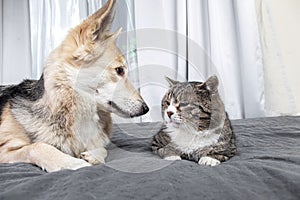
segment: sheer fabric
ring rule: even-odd
[[[154,119],[159,119],[160,101],[168,86],[166,81],[163,81],[163,77],[166,76],[183,81],[203,81],[213,74],[216,74],[220,80],[220,92],[229,114],[232,119],[239,118],[259,117],[265,115],[264,108],[264,79],[260,41],[258,26],[256,19],[255,1],[248,0],[244,1],[238,1],[226,0],[222,1],[212,0],[205,0],[197,1],[191,0],[183,1],[163,0],[165,1],[155,0],[151,1],[141,0],[136,2],[136,16],[137,32],[138,58],[140,70],[146,71],[154,71],[156,68],[159,73],[143,73],[141,80],[145,86],[142,90],[143,94],[155,109],[147,118]],[[148,85],[146,83],[152,83],[156,80],[156,84]],[[154,95],[152,90],[156,90]]]
[[[259,117],[282,115],[294,115],[300,112],[300,93],[297,87],[299,80],[297,76],[299,71],[296,53],[298,46],[294,45],[294,50],[290,51],[287,43],[299,42],[296,37],[292,37],[286,42],[285,37],[290,37],[280,29],[282,23],[278,23],[282,20],[296,21],[299,4],[295,2],[289,2],[280,7],[280,1],[256,0],[203,0],[199,1],[191,0],[119,0],[117,6],[117,12],[113,28],[113,32],[122,26],[123,31],[118,41],[118,45],[123,52],[127,59],[130,70],[130,79],[140,91],[151,109],[149,113],[136,121],[161,121],[160,102],[168,87],[165,76],[182,81],[203,81],[215,73],[220,79],[220,93],[231,119]],[[0,5],[0,84],[18,83],[25,78],[39,78],[42,72],[45,59],[51,50],[58,46],[68,32],[69,28],[75,26],[103,5],[107,0],[1,0]],[[291,14],[281,18],[280,12],[281,8]],[[278,13],[274,13],[274,5],[280,8]],[[116,122],[133,122],[120,119]],[[286,28],[290,28],[295,26],[291,24]]]

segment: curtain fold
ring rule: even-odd
[[[201,1],[202,6],[196,5],[189,0],[191,8],[200,16],[195,18],[202,18],[202,30],[191,28],[189,37],[198,43],[204,48],[212,62],[202,62],[207,68],[203,73],[207,76],[216,73],[221,81],[220,91],[228,111],[231,118],[243,118],[260,117],[265,116],[264,109],[264,89],[263,72],[262,57],[257,20],[256,21],[255,1],[249,0],[241,1],[233,0],[227,0],[221,1],[212,0],[208,1]],[[194,24],[200,24],[190,16],[190,24],[189,28]],[[199,40],[199,35],[202,36]]]
[[[156,113],[159,113],[161,99],[168,86],[163,80],[163,76],[167,76],[182,81],[205,81],[209,76],[214,74],[218,76],[220,81],[219,91],[230,117],[233,119],[265,116],[264,109],[264,90],[263,71],[260,41],[255,13],[255,1],[251,0],[240,1],[234,0],[203,0],[199,1],[191,0],[180,1],[164,0],[165,1],[155,0],[149,2],[145,0],[139,0],[136,7],[137,30],[145,30],[150,33],[137,35],[138,43],[138,55],[140,67],[149,68],[154,65],[160,73],[146,76],[141,74],[141,80],[153,83],[153,80],[158,79],[157,83],[142,89],[142,93],[152,106],[156,108]],[[160,115],[148,113],[148,119],[155,121],[160,120]],[[149,41],[149,45],[145,45],[145,41]],[[156,94],[152,92],[155,88]]]
[[[247,0],[243,1],[233,0],[233,7],[237,32],[238,56],[239,60],[241,92],[241,98],[243,106],[243,117],[246,118],[261,117],[266,116],[265,105],[265,91],[264,70],[262,48],[260,40],[260,36],[258,23],[256,15],[256,5],[255,1],[251,0]]]

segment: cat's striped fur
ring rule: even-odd
[[[159,133],[155,135],[152,145],[153,152],[168,160],[186,159],[194,161],[200,164],[209,165],[213,166],[219,164],[227,160],[236,154],[235,136],[232,130],[230,121],[225,110],[224,105],[218,93],[218,80],[216,76],[212,76],[205,82],[188,82],[182,83],[168,79],[170,86],[169,90],[162,100],[162,114],[165,125]]]

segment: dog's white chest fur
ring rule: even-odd
[[[85,122],[81,124],[77,124],[79,125],[75,132],[76,132],[76,135],[81,143],[86,147],[88,147],[92,145],[93,141],[95,141],[100,133],[98,122],[99,121],[99,117],[95,114],[95,116],[90,118],[91,119],[86,118],[83,122]]]
[[[77,138],[78,144],[77,143],[78,147],[82,151],[99,148],[100,147],[104,147],[109,143],[109,139],[103,131],[100,124],[99,123],[99,117],[97,113],[97,106],[92,104],[92,102],[84,101],[81,102],[85,102],[80,106],[83,107],[79,110],[82,112],[77,114],[77,119],[74,120],[77,121],[75,120],[79,121],[75,123],[74,129],[75,137]]]
[[[201,148],[215,144],[218,140],[220,135],[218,134],[214,134],[206,131],[204,132],[199,132],[188,130],[183,128],[180,128],[176,129],[171,129],[171,131],[167,134],[169,134],[171,138],[173,143],[183,152],[187,154],[191,154],[194,151]]]

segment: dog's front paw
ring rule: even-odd
[[[100,149],[96,149],[91,151],[84,152],[80,154],[80,157],[88,162],[93,165],[103,164],[105,163],[105,159],[107,156],[107,152],[105,148],[98,148]]]
[[[49,163],[45,164],[47,165],[41,166],[43,170],[47,171],[48,172],[53,172],[65,169],[76,170],[80,168],[91,166],[92,165],[84,160],[80,159],[79,159],[69,156],[69,157],[62,160],[58,160],[54,163]]]
[[[201,157],[198,163],[198,164],[202,165],[215,166],[220,164],[221,162],[219,160],[209,157],[205,156],[207,157]]]
[[[173,161],[177,160],[181,160],[181,157],[179,156],[170,156],[163,158],[166,160]]]
[[[105,160],[100,158],[98,158],[94,156],[89,152],[84,152],[80,154],[80,158],[83,159],[89,163],[93,165],[97,165],[103,163],[105,163]]]

